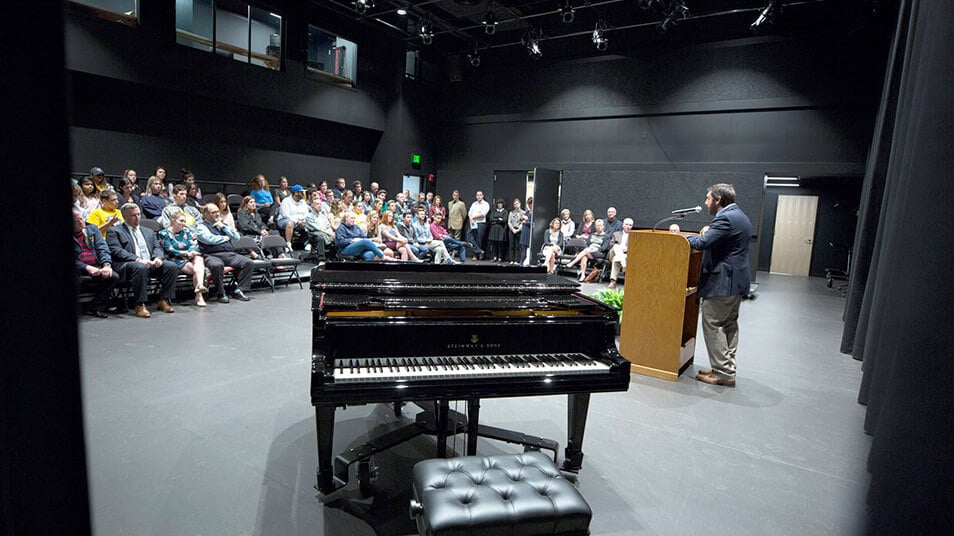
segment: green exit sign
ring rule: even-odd
[[[421,155],[419,154],[412,154],[411,157],[411,162],[414,164],[420,164],[421,162]]]

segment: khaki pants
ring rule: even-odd
[[[714,297],[704,298],[701,305],[702,319],[702,328],[712,370],[714,374],[725,379],[735,378],[736,370],[736,354],[738,343],[738,317],[742,296],[731,296],[729,297]]]
[[[620,272],[625,272],[627,258],[627,248],[619,244],[612,246],[609,254],[609,258],[611,265],[610,281],[617,281]]]
[[[434,255],[434,264],[444,264],[450,257],[450,256],[443,242],[439,240],[433,240],[423,245]]]

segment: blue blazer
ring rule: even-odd
[[[699,290],[699,295],[704,298],[744,295],[749,292],[751,273],[749,261],[749,244],[752,233],[751,221],[736,204],[732,203],[718,211],[710,224],[709,230],[702,236],[691,235],[686,237],[694,249],[704,251]]]

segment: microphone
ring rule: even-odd
[[[670,214],[677,216],[690,214],[694,213],[698,213],[702,211],[702,206],[697,206],[695,207],[682,209],[674,210]]]

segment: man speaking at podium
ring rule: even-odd
[[[686,237],[694,249],[704,251],[699,287],[699,294],[701,298],[702,327],[711,366],[711,370],[701,370],[696,377],[699,382],[734,387],[736,382],[736,353],[738,345],[738,313],[743,296],[749,292],[751,276],[748,254],[752,229],[750,220],[734,201],[736,196],[733,185],[721,183],[710,186],[707,191],[705,204],[713,218],[707,231],[698,236],[692,235]]]

